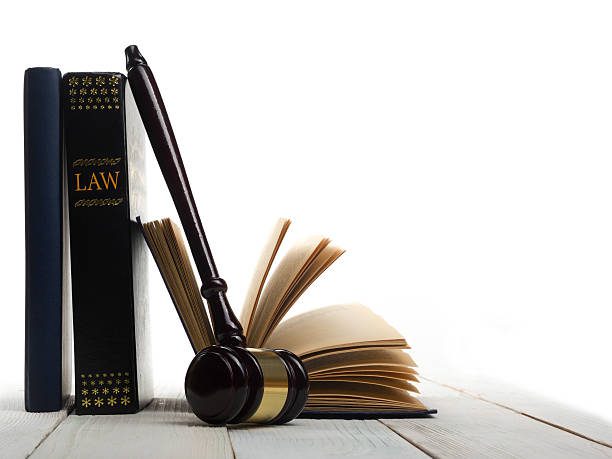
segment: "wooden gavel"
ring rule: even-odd
[[[214,332],[218,344],[207,347],[196,354],[187,371],[185,379],[185,391],[187,399],[195,414],[206,422],[214,424],[249,422],[280,424],[294,419],[304,408],[308,394],[308,376],[303,364],[299,358],[289,351],[247,348],[242,326],[234,314],[226,296],[227,283],[219,276],[196,206],[174,134],[159,90],[151,70],[136,46],[132,45],[125,49],[129,84],[152,147],[176,208],[202,282],[201,293],[207,302]]]

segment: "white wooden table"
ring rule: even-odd
[[[506,386],[467,380],[454,380],[452,384],[439,381],[426,380],[419,386],[426,404],[439,410],[436,417],[417,419],[352,421],[336,420],[297,420],[282,426],[263,426],[209,427],[202,424],[190,411],[183,395],[178,391],[157,397],[147,408],[135,415],[111,416],[78,416],[71,414],[70,404],[61,412],[38,414],[26,413],[23,408],[22,393],[14,392],[13,397],[0,400],[0,457],[69,458],[283,458],[365,457],[370,458],[443,458],[512,457],[559,458],[612,457],[612,425],[602,420],[520,392]]]

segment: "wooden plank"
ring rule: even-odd
[[[440,376],[432,378],[433,381],[451,388],[510,409],[592,440],[612,448],[612,423],[592,414],[582,412],[562,404],[534,394],[506,383],[499,382],[484,378],[465,375],[455,374],[451,377]]]
[[[227,430],[221,427],[208,427],[198,420],[189,409],[183,395],[177,397],[155,398],[149,406],[137,414],[105,416],[83,416],[71,415],[33,452],[32,458],[111,458],[115,459],[147,457],[162,458],[234,458]]]
[[[299,419],[283,426],[237,426],[228,428],[236,459],[258,458],[263,459],[298,459],[302,458],[309,459],[345,456],[349,457],[380,458],[424,458],[428,456],[377,421],[337,420],[321,420]]]
[[[612,448],[580,437],[515,412],[427,381],[421,385],[422,398],[426,405],[438,409],[439,413],[434,419],[423,419],[380,420],[385,424],[410,442],[418,446],[433,457],[447,458],[499,458],[514,457],[561,458],[612,457]]]
[[[25,411],[23,389],[11,389],[0,400],[0,457],[15,458],[25,457],[32,453],[39,444],[48,435],[67,417],[67,413],[72,409],[72,399],[68,401],[64,409],[58,412],[42,413],[29,413]]]

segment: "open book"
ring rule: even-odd
[[[310,391],[304,414],[366,415],[373,412],[378,418],[386,413],[394,416],[403,413],[427,414],[427,409],[413,394],[419,392],[414,384],[418,381],[414,362],[404,350],[409,347],[403,336],[382,318],[361,304],[346,304],[325,307],[282,320],[301,295],[344,251],[331,243],[328,238],[316,236],[305,239],[295,245],[272,267],[291,221],[281,218],[275,226],[257,264],[242,310],[241,319],[248,347],[282,348],[290,350],[301,358],[307,368],[310,382]],[[143,231],[195,353],[215,342],[214,336],[190,261],[180,228],[169,219],[144,223]]]

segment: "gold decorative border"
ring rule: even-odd
[[[133,402],[131,379],[129,372],[111,372],[82,373],[77,380],[77,400],[80,407],[94,410],[106,407],[125,407],[130,406]]]
[[[121,107],[120,101],[119,84],[121,80],[119,75],[84,75],[80,76],[74,75],[68,78],[68,86],[66,92],[66,96],[69,103],[70,110],[75,111],[98,111],[119,110]]]
[[[112,207],[120,205],[124,202],[123,198],[93,198],[89,199],[80,199],[74,203],[74,207]]]

